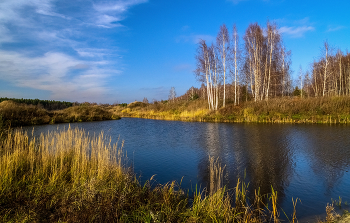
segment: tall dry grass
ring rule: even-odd
[[[65,131],[52,133],[32,140],[27,134],[20,131],[10,132],[0,146],[0,222],[110,222],[145,222],[158,221],[182,222],[187,205],[187,198],[174,182],[165,185],[161,185],[151,188],[150,183],[141,185],[125,163],[126,158],[122,150],[122,145],[111,145],[110,140],[101,133],[98,137],[92,136],[82,130],[69,128]]]
[[[350,123],[350,97],[323,97],[313,98],[285,97],[283,98],[277,98],[266,101],[253,102],[251,101],[243,103],[239,106],[230,105],[223,109],[219,110],[219,113],[222,118],[246,122],[267,122],[290,123],[296,122],[299,123]]]
[[[44,109],[38,106],[22,104],[19,104],[12,101],[4,101],[0,103],[0,113],[2,116],[3,121],[5,125],[17,126],[26,125],[31,125],[49,123],[50,121],[50,116],[48,112]]]
[[[76,215],[84,215],[81,211],[89,207],[89,212],[93,212],[96,218],[104,218],[97,208],[105,208],[114,198],[116,188],[123,188],[120,182],[128,183],[132,182],[123,164],[121,147],[108,143],[102,133],[97,137],[91,137],[82,130],[70,129],[58,133],[51,133],[46,136],[42,135],[37,139],[30,140],[28,135],[20,131],[10,132],[6,140],[2,142],[0,154],[0,189],[1,193],[0,198],[2,220],[10,219],[34,221],[46,218],[56,220],[68,216],[74,220]],[[106,194],[113,195],[105,200]],[[94,204],[101,206],[94,208]]]
[[[252,122],[275,123],[327,123],[331,124],[336,123],[350,123],[350,97],[343,96],[341,97],[327,97],[309,98],[291,97],[275,98],[265,101],[252,102],[254,101],[243,102],[236,106],[227,102],[226,108],[220,108],[216,111],[209,111],[207,101],[198,99],[191,101],[177,101],[170,103],[165,103],[159,102],[151,104],[147,104],[139,102],[129,104],[128,107],[116,106],[112,109],[114,113],[123,117],[132,117],[171,120],[194,121],[223,122]]]
[[[71,107],[61,110],[55,111],[50,114],[52,114],[51,123],[72,122],[76,122],[97,121],[110,120],[119,119],[120,117],[116,115],[115,115],[107,108],[103,106],[96,105],[92,105],[82,104],[80,105]]]
[[[195,191],[193,203],[189,213],[189,222],[267,222],[280,222],[279,215],[279,211],[277,205],[277,192],[272,189],[271,194],[261,195],[259,190],[254,192],[254,196],[250,198],[249,186],[250,185],[238,179],[236,187],[232,190],[227,190],[225,186],[223,186],[223,179],[224,169],[221,165],[218,158],[209,157],[209,161],[210,189],[208,194],[205,190],[203,192]],[[270,205],[272,209],[268,209]]]
[[[199,121],[204,119],[208,112],[207,106],[207,102],[203,100],[196,100],[192,101],[157,102],[151,104],[139,102],[135,102],[131,103],[126,107],[122,106],[116,106],[111,109],[117,115],[123,117],[132,117],[154,119],[171,120],[194,121]]]

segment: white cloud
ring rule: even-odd
[[[24,19],[22,15],[23,10],[27,11],[32,8],[34,9],[36,13],[44,15],[54,16],[64,18],[68,18],[68,17],[58,13],[54,12],[54,6],[53,2],[56,0],[2,0],[0,4],[0,21],[7,21],[7,22],[11,21],[15,21],[23,23],[26,23],[26,19],[31,16],[27,15]]]
[[[96,25],[100,27],[107,28],[112,28],[122,26],[121,24],[117,23],[118,22],[124,19],[116,17],[115,16],[111,16],[104,14],[103,15],[99,15],[97,16]]]
[[[122,58],[116,53],[117,46],[106,47],[108,39],[100,35],[92,34],[98,27],[111,28],[122,26],[121,22],[128,16],[128,10],[135,5],[147,2],[146,0],[114,1],[100,1],[94,5],[91,1],[84,1],[84,6],[79,6],[79,10],[73,12],[65,9],[75,5],[74,1],[60,9],[57,4],[60,0],[0,0],[0,79],[10,83],[17,89],[22,87],[47,91],[51,94],[46,97],[57,100],[102,101],[106,101],[106,95],[115,95],[116,89],[110,89],[112,79],[121,73],[121,68],[116,68],[117,58]],[[19,44],[6,45],[6,50],[2,47],[8,42],[15,42]],[[12,91],[7,89],[7,93]]]
[[[117,70],[101,68],[101,65],[109,64],[107,61],[91,62],[78,60],[66,54],[54,52],[49,52],[42,56],[38,57],[30,57],[20,53],[4,51],[0,51],[0,61],[3,61],[0,65],[0,79],[7,81],[17,86],[49,91],[51,94],[50,98],[58,100],[77,100],[82,101],[87,100],[92,101],[97,100],[101,100],[104,94],[108,94],[112,90],[105,86],[111,77],[118,74]]]
[[[40,23],[37,19],[38,16],[48,16],[60,19],[60,20],[64,19],[65,20],[69,18],[69,17],[58,13],[54,11],[55,9],[54,4],[55,0],[2,0],[0,3],[0,42],[18,42],[22,40],[22,38],[27,38],[33,36],[37,30],[45,30],[42,25],[48,21],[44,20]],[[56,24],[58,23],[56,20]]]
[[[110,55],[110,54],[109,50],[104,49],[86,48],[75,48],[76,52],[82,57],[95,58],[101,58],[105,56]]]
[[[294,26],[292,27],[284,26],[279,29],[280,34],[281,33],[283,33],[288,35],[294,38],[296,38],[303,37],[306,32],[310,31],[314,31],[316,29],[312,26],[300,26],[296,27]]]
[[[148,2],[148,0],[123,0],[121,1],[109,1],[102,3],[98,4],[94,4],[94,8],[98,11],[103,12],[110,12],[112,11],[116,13],[122,13],[126,11],[127,11],[127,9],[135,5],[136,5]]]
[[[3,25],[0,24],[0,44],[6,42],[13,42],[13,38],[12,37],[9,29]]]
[[[97,4],[94,4],[93,7],[95,9],[96,13],[96,18],[97,18],[94,22],[94,24],[100,27],[107,28],[112,28],[117,27],[122,25],[118,23],[124,19],[125,19],[127,11],[133,6],[148,2],[148,0],[122,0],[120,1],[109,1]]]

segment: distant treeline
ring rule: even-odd
[[[21,99],[11,98],[3,97],[5,98],[0,98],[0,103],[4,101],[6,101],[10,100],[15,102],[18,103],[30,105],[35,105],[40,106],[45,109],[48,110],[59,110],[71,107],[75,104],[71,102],[61,101],[48,100],[32,99]]]

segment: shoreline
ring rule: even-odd
[[[311,119],[304,119],[300,120],[294,119],[282,119],[282,120],[270,118],[260,119],[259,118],[255,119],[238,118],[234,119],[210,117],[195,118],[191,117],[166,117],[142,115],[123,115],[123,114],[119,116],[122,118],[134,118],[151,119],[156,120],[175,121],[192,122],[227,123],[248,123],[271,124],[330,124],[328,125],[337,124],[343,124],[347,125],[350,124],[350,120],[346,119],[347,120],[340,120],[340,119],[324,117],[324,119],[319,119],[315,120]]]
[[[209,110],[206,101],[202,99],[197,99],[192,101],[182,100],[172,102],[164,101],[151,103],[145,103],[136,101],[127,105],[120,105],[112,107],[111,111],[115,114],[121,117],[130,117],[163,120],[206,122],[231,123],[264,123],[297,124],[350,124],[350,97],[326,97],[324,98],[278,98],[267,101],[263,101],[255,102],[251,101],[243,102],[239,105],[235,105],[231,103],[227,103],[226,107],[221,107],[214,111]]]

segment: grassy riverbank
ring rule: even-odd
[[[29,125],[46,124],[63,123],[74,122],[97,121],[119,119],[120,117],[114,114],[106,107],[97,105],[83,104],[66,108],[61,110],[57,110],[49,111],[43,108],[39,105],[29,105],[22,103],[18,103],[8,100],[0,103],[0,114],[3,121],[4,125],[19,126]]]
[[[18,103],[8,100],[0,103],[0,114],[4,125],[18,126],[42,124],[95,121],[119,119],[121,117],[132,117],[152,119],[189,121],[214,122],[244,122],[267,123],[325,123],[329,124],[338,123],[350,123],[350,97],[325,97],[313,98],[286,97],[282,98],[277,98],[266,101],[252,102],[254,101],[243,102],[236,106],[229,102],[225,108],[221,108],[216,111],[209,111],[207,101],[198,99],[194,100],[180,100],[172,102],[165,101],[150,103],[134,102],[127,105],[123,104],[114,106],[110,105],[100,105],[85,103],[60,110],[47,110],[39,105],[29,105],[22,103]]]
[[[196,121],[221,122],[246,122],[269,123],[350,123],[350,97],[325,97],[313,98],[286,97],[282,98],[277,98],[266,101],[252,102],[254,101],[243,102],[239,105],[235,106],[229,103],[225,108],[221,108],[216,111],[209,111],[207,106],[207,101],[199,99],[192,101],[158,102],[157,103],[147,104],[140,102],[136,102],[132,103],[127,106],[117,106],[113,108],[114,113],[123,117],[132,117],[169,120]]]
[[[111,145],[102,133],[96,137],[91,137],[83,131],[78,129],[69,129],[59,133],[54,133],[35,139],[30,140],[27,134],[19,131],[9,133],[0,144],[0,222],[40,222],[44,221],[55,222],[279,222],[280,214],[284,212],[278,209],[277,202],[277,192],[272,189],[271,194],[263,195],[256,191],[248,193],[249,187],[244,182],[238,181],[236,187],[229,193],[222,184],[223,169],[217,160],[210,158],[210,180],[209,191],[199,191],[184,193],[176,182],[151,187],[152,179],[141,185],[127,164],[127,159],[122,150],[122,143]],[[296,222],[297,213],[286,213],[291,222]]]

